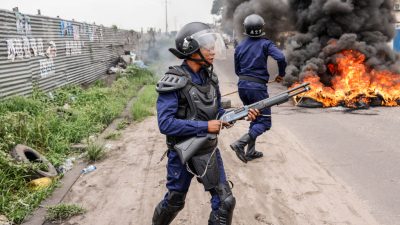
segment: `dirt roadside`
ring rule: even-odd
[[[316,224],[377,224],[367,211],[361,202],[344,185],[318,164],[298,142],[290,136],[290,132],[282,128],[277,127],[266,137],[261,138],[258,143],[259,149],[264,152],[265,157],[247,165],[240,162],[227,146],[246,129],[246,122],[239,122],[236,127],[221,135],[220,147],[229,179],[235,184],[233,191],[237,199],[237,204],[234,217],[234,224]],[[65,198],[65,202],[81,204],[89,211],[84,215],[73,218],[64,224],[150,224],[153,208],[165,193],[165,161],[157,164],[165,148],[163,136],[158,133],[156,119],[152,117],[139,124],[129,127],[124,134],[122,139],[113,143],[113,150],[105,161],[97,164],[97,170],[81,177]],[[207,216],[209,212],[209,195],[202,190],[202,185],[193,180],[187,199],[186,207],[175,220],[175,224],[207,224]]]
[[[257,144],[259,150],[264,152],[264,157],[247,164],[241,163],[229,147],[230,143],[247,131],[248,122],[240,121],[232,129],[222,131],[219,145],[228,177],[234,184],[233,192],[237,200],[233,225],[318,225],[325,224],[332,225],[345,224],[357,225],[378,224],[368,211],[364,203],[340,180],[326,170],[287,128],[274,124],[272,130],[258,139]],[[96,164],[97,170],[79,178],[66,197],[63,202],[80,204],[88,210],[86,214],[75,217],[62,224],[66,225],[85,224],[107,225],[116,224],[121,225],[130,224],[134,225],[151,224],[151,219],[155,205],[160,201],[166,191],[165,185],[166,177],[166,160],[159,163],[160,158],[166,149],[164,136],[159,133],[156,118],[152,117],[142,122],[129,126],[118,141],[110,141],[112,148],[107,159],[102,162]],[[204,191],[202,185],[193,179],[184,209],[180,213],[172,224],[181,225],[198,225],[207,224],[210,207],[210,195]],[[222,92],[227,93],[235,90],[235,83],[221,76]],[[236,94],[231,97],[234,106],[238,106],[240,102]],[[283,107],[294,107],[287,104]]]

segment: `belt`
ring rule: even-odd
[[[254,82],[266,85],[268,82],[260,78],[253,77],[249,76],[245,76],[241,75],[243,76],[239,76],[239,80],[248,81]]]

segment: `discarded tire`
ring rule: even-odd
[[[18,144],[12,151],[10,155],[18,161],[20,161],[28,163],[33,163],[38,162],[43,163],[48,167],[44,170],[40,169],[35,171],[37,174],[43,177],[53,177],[57,176],[57,172],[55,168],[46,158],[36,151],[32,149],[27,146]]]

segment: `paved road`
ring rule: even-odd
[[[344,181],[366,204],[375,218],[382,224],[391,225],[400,224],[400,108],[375,108],[367,110],[350,111],[343,108],[317,109],[290,108],[283,105],[273,108],[273,126],[285,126],[301,141],[303,146],[309,149],[324,167],[337,177]],[[231,53],[226,61],[216,63],[216,70],[224,84],[221,91],[225,93],[234,90],[236,81],[233,69],[232,55]],[[271,84],[270,89],[270,95],[285,89],[277,84]],[[271,74],[276,74],[276,69],[271,61]],[[237,105],[238,101],[233,103]]]

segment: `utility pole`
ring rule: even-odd
[[[166,26],[165,31],[166,29],[166,35],[168,32],[168,10],[167,3],[168,5],[168,0],[165,0],[165,13],[166,19],[165,17],[166,22]]]

